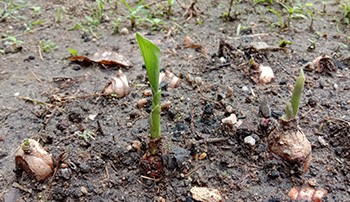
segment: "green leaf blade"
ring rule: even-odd
[[[305,81],[305,77],[302,67],[299,72],[299,75],[296,81],[296,83],[293,92],[292,96],[291,101],[293,112],[295,118],[298,112],[300,101],[301,96],[303,88],[304,88]]]
[[[159,81],[160,61],[160,51],[159,47],[154,44],[150,41],[141,36],[138,32],[136,35],[137,41],[144,59],[146,67],[149,82],[150,82],[152,90],[153,95],[154,94],[158,91]]]

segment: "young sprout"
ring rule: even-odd
[[[237,4],[240,2],[236,0],[234,1],[235,0],[230,0],[228,12],[226,12],[222,13],[221,17],[225,20],[231,21],[229,20],[234,20],[237,14],[236,12],[237,10]],[[232,7],[233,7],[234,5],[235,9],[234,17],[231,16]]]
[[[29,178],[33,178],[38,181],[43,181],[49,177],[50,177],[53,172],[54,168],[54,163],[51,154],[46,151],[36,140],[26,138],[22,143],[20,147],[17,149],[15,157],[16,169],[19,173],[25,172]]]
[[[304,73],[302,69],[300,69],[298,78],[297,78],[295,86],[293,92],[292,96],[291,101],[286,104],[286,108],[285,115],[281,118],[285,121],[289,121],[296,118],[299,106],[301,96],[305,81],[305,78]]]
[[[298,77],[296,81],[292,96],[291,101],[286,103],[285,114],[280,120],[279,125],[276,129],[271,132],[268,138],[269,148],[271,151],[279,156],[283,159],[292,164],[303,165],[303,172],[306,172],[308,170],[311,160],[311,145],[302,130],[298,127],[297,118],[300,100],[305,81],[305,77],[302,69],[300,69]]]
[[[163,165],[162,160],[160,156],[160,150],[159,148],[161,132],[160,121],[161,105],[160,101],[161,97],[161,91],[159,88],[160,62],[160,50],[157,46],[147,39],[143,38],[138,32],[136,35],[137,41],[143,57],[145,64],[149,82],[150,84],[153,98],[152,101],[152,108],[150,118],[150,135],[149,152],[145,154],[141,161],[141,166],[144,172],[151,177],[158,178],[162,176],[163,170]]]
[[[279,42],[279,47],[284,48],[288,46],[286,45],[290,45],[294,43],[293,42],[285,39],[281,39]]]
[[[142,18],[138,13],[144,9],[144,0],[139,1],[135,7],[131,7],[125,0],[119,0],[122,2],[129,12],[129,16],[128,17],[130,21],[131,25],[131,30],[135,28],[138,20],[139,22]]]
[[[171,14],[172,16],[172,7],[175,2],[175,0],[169,0],[167,1],[168,3],[168,8],[167,13],[168,19],[170,16]]]

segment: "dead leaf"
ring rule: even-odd
[[[90,57],[82,56],[74,56],[69,58],[70,61],[77,62],[96,63],[106,66],[114,66],[127,67],[131,67],[132,65],[130,61],[126,59],[125,58],[124,56],[116,52],[112,51],[99,51]]]
[[[181,81],[179,77],[178,77],[168,70],[164,70],[166,71],[160,73],[159,78],[159,83],[163,82],[163,81],[167,84],[169,88],[174,89],[172,88],[176,88],[180,86],[180,81]]]
[[[324,55],[322,55],[314,59],[312,63],[313,63],[314,70],[319,73],[323,72],[327,72],[336,71],[336,67],[334,62],[332,58],[330,56]]]
[[[103,93],[106,95],[112,95],[112,93],[115,97],[120,98],[124,97],[129,94],[130,90],[130,89],[126,75],[120,70],[119,71],[116,76],[110,78],[108,83],[107,84],[104,88]]]
[[[184,41],[183,43],[185,48],[198,49],[202,49],[202,46],[198,44],[195,44],[189,36],[185,36]]]

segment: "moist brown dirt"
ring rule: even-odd
[[[29,1],[29,5],[13,14],[24,18],[7,17],[0,22],[1,41],[0,80],[0,197],[2,201],[162,201],[194,201],[189,190],[195,186],[217,188],[225,201],[289,201],[288,192],[293,187],[311,186],[329,191],[323,201],[348,201],[350,197],[349,154],[350,114],[350,62],[349,25],[342,23],[342,5],[334,2],[328,3],[324,14],[322,2],[314,2],[315,13],[314,32],[308,29],[310,19],[292,19],[289,27],[282,30],[275,25],[279,19],[267,9],[271,8],[283,12],[279,3],[254,5],[250,2],[240,2],[232,12],[233,19],[226,21],[219,17],[223,12],[227,12],[229,1],[216,1],[202,0],[196,6],[198,15],[188,20],[182,15],[187,11],[176,2],[170,19],[160,15],[162,6],[166,6],[166,1],[152,2],[150,9],[166,23],[158,30],[151,30],[150,25],[144,22],[125,35],[113,33],[112,19],[118,16],[127,16],[127,11],[119,1],[117,9],[111,3],[107,3],[104,11],[107,18],[94,30],[94,34],[87,34],[81,30],[68,31],[77,23],[85,20],[85,15],[91,15],[92,1]],[[259,101],[265,96],[274,114],[283,112],[285,103],[289,98],[300,67],[324,54],[330,56],[335,66],[334,71],[319,72],[305,67],[306,83],[300,105],[299,123],[312,145],[312,162],[307,174],[300,173],[298,167],[294,167],[277,158],[268,151],[265,132],[260,128]],[[137,30],[160,47],[162,68],[169,70],[181,78],[181,84],[177,89],[163,88],[162,102],[171,101],[170,109],[162,111],[162,152],[165,171],[163,178],[156,181],[142,176],[139,166],[140,160],[147,150],[149,127],[150,102],[140,109],[136,107],[137,101],[145,97],[143,91],[149,90],[142,59],[135,37]],[[34,182],[25,175],[16,175],[14,157],[16,150],[26,136],[36,139],[57,159],[63,153],[62,165],[55,175],[43,183]],[[69,62],[69,47],[76,49],[82,54],[91,55],[100,50],[115,50],[130,60],[134,67],[121,69],[128,78],[131,89],[130,95],[119,99],[99,95],[111,76],[118,72],[118,67],[104,67],[97,64],[83,65]],[[249,75],[249,60],[253,57],[257,63],[272,67],[276,77],[272,83],[264,85],[255,83]],[[257,50],[250,45],[254,42],[264,42],[273,47],[277,47],[281,38],[294,42],[285,48],[272,48]],[[220,121],[234,112],[242,124],[237,128],[224,125]],[[58,44],[58,49],[46,54],[37,43],[42,40],[50,40]],[[11,35],[24,42],[16,47],[6,45],[4,37]],[[24,25],[45,18],[45,24],[34,26],[27,32]],[[55,10],[64,7],[62,23],[55,22]],[[255,146],[251,147],[244,143],[244,138],[250,135],[256,140]],[[183,43],[186,36],[191,38],[196,48],[187,47]],[[309,50],[310,40],[316,40],[316,49]],[[41,13],[34,13],[31,7],[41,5]],[[93,138],[84,139],[81,135],[89,131]],[[248,28],[236,34],[238,25]],[[123,20],[121,27],[129,27],[129,21]],[[191,1],[179,1],[187,7]],[[203,159],[197,159],[202,153],[208,155]],[[228,46],[220,46],[220,42],[225,42]],[[1,0],[0,5],[8,4]]]

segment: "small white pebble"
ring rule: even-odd
[[[259,81],[264,84],[270,83],[274,78],[274,74],[272,68],[268,66],[259,65],[261,66],[259,66],[260,72]]]
[[[122,35],[126,35],[129,34],[129,30],[128,29],[124,27],[125,28],[122,28],[120,32]]]
[[[132,145],[127,145],[126,149],[128,150],[126,151],[131,151],[133,149]]]
[[[321,145],[325,147],[329,146],[328,145],[328,144],[322,136],[318,136],[318,140]]]
[[[251,146],[255,146],[256,141],[253,137],[249,136],[248,136],[244,138],[244,143],[250,145]]]
[[[13,95],[16,97],[17,97],[21,94],[18,92],[17,92]]]
[[[230,116],[223,119],[222,118],[222,123],[225,124],[232,126],[237,123],[237,118],[235,114],[231,114]]]
[[[88,191],[86,187],[82,186],[80,189],[83,194],[88,194]]]
[[[220,57],[219,59],[221,64],[222,63],[223,64],[227,62],[225,58],[223,57]]]
[[[97,115],[98,114],[92,114],[88,116],[89,119],[93,121],[94,121]]]
[[[229,104],[226,108],[226,112],[231,114],[231,112],[232,114],[234,110],[232,106],[230,105]]]
[[[196,84],[200,85],[204,82],[202,82],[202,78],[200,77],[195,77],[195,79],[194,79]]]
[[[250,89],[246,86],[243,86],[242,89],[242,91],[246,92]]]
[[[128,128],[130,128],[134,125],[130,122],[128,122],[127,125]]]
[[[334,86],[334,90],[337,90],[339,86],[338,85],[337,83],[334,83],[333,88]]]

